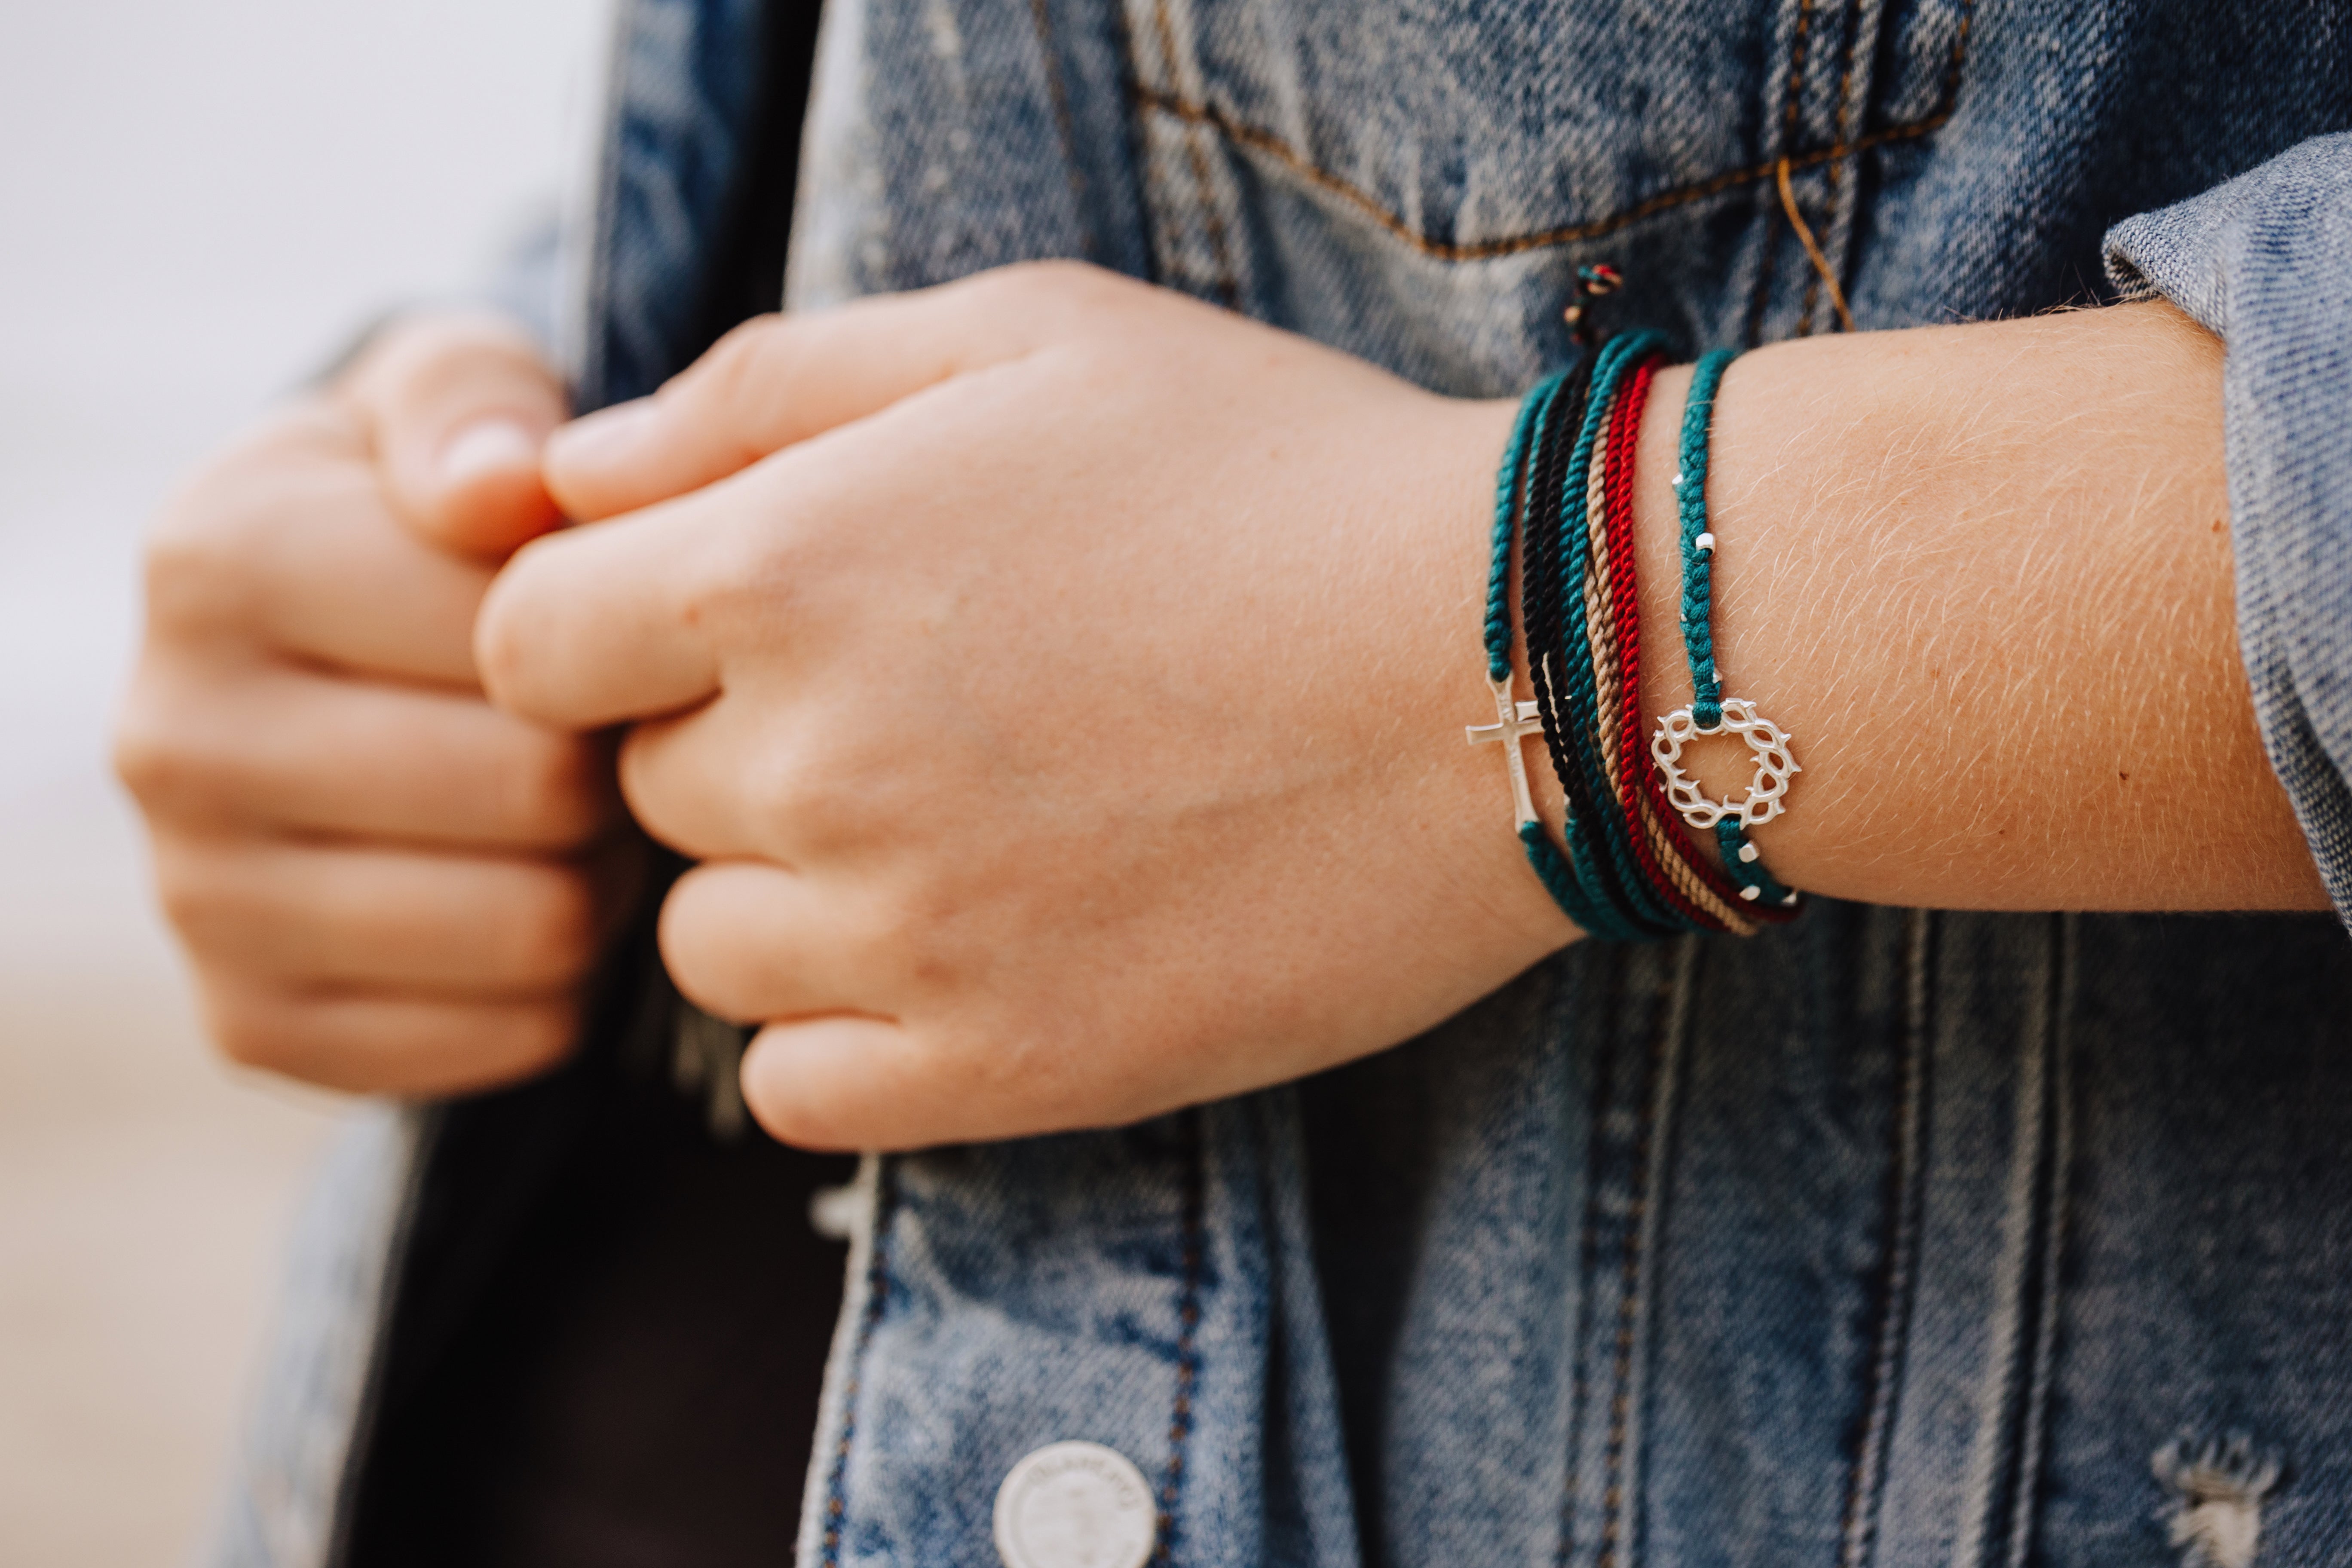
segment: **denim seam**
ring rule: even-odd
[[[1975,0],[1961,0],[1959,17],[1937,105],[1925,119],[1853,138],[1848,133],[1854,62],[1853,45],[1860,29],[1861,0],[1848,17],[1838,116],[1830,148],[1801,156],[1789,152],[1797,134],[1809,0],[1800,14],[1782,132],[1781,152],[1789,160],[1791,174],[1822,165],[1831,191],[1832,218],[1840,164],[1853,162],[1858,185],[1860,155],[1883,144],[1923,136],[1948,122],[1956,110],[1972,28]],[[1777,229],[1781,209],[1769,197],[1760,203],[1764,230],[1756,286],[1750,299],[1743,342],[1752,347],[1760,340],[1777,271],[1777,257],[1785,238]],[[1807,336],[1819,302],[1820,272],[1811,268],[1795,335]],[[1775,178],[1779,162],[1765,164],[1759,178]],[[1833,263],[1843,275],[1850,258],[1842,253]],[[1850,243],[1850,225],[1844,240],[1832,240],[1832,245]]]
[[[842,1538],[846,1526],[846,1472],[857,1430],[857,1406],[866,1359],[887,1304],[890,1283],[887,1261],[888,1228],[895,1222],[894,1161],[885,1157],[877,1164],[875,1205],[871,1220],[872,1249],[866,1283],[867,1296],[842,1396],[842,1429],[828,1475],[821,1568],[840,1568]]]
[[[1878,89],[1878,71],[1887,0],[1854,0],[1843,48],[1843,69],[1840,85],[1839,113],[1832,133],[1835,142],[1848,141],[1854,125],[1868,120],[1870,101]],[[1850,304],[1853,291],[1853,246],[1865,190],[1860,159],[1834,161],[1824,166],[1831,201],[1821,242]],[[1819,304],[1815,298],[1808,305],[1809,315]],[[1836,330],[1844,331],[1847,323],[1841,320]]]
[[[1901,1050],[1902,1075],[1894,1120],[1882,1263],[1874,1291],[1876,1322],[1865,1390],[1863,1425],[1855,1453],[1841,1528],[1840,1568],[1865,1568],[1873,1558],[1886,1474],[1889,1441],[1900,1401],[1922,1216],[1927,1107],[1931,1060],[1932,962],[1935,920],[1933,911],[1914,909],[1906,915],[1904,964],[1906,989]]]
[[[1843,36],[1841,46],[1841,70],[1837,94],[1837,110],[1832,132],[1832,143],[1843,143],[1847,138],[1852,114],[1852,97],[1855,76],[1855,46],[1861,32],[1865,0],[1854,0],[1845,10]],[[1841,195],[1841,172],[1845,161],[1833,160],[1822,166],[1827,208],[1822,227],[1826,230],[1836,214]],[[1796,332],[1799,337],[1811,335],[1821,298],[1821,274],[1817,269],[1809,278]],[[1835,237],[1823,234],[1825,255],[1838,244]],[[1844,256],[1834,256],[1831,264],[1844,272]]]
[[[1271,160],[1307,182],[1354,206],[1387,232],[1433,259],[1455,263],[1482,262],[1606,237],[1674,209],[1776,178],[1779,159],[1734,170],[1668,190],[1600,219],[1474,243],[1439,240],[1421,233],[1372,195],[1342,176],[1323,168],[1276,133],[1241,121],[1214,105],[1156,89],[1138,82],[1129,89],[1140,108],[1215,132],[1230,142]],[[1925,138],[1950,120],[1953,107],[1948,101],[1927,117],[1791,156],[1791,170],[1807,170],[1837,159],[1853,158],[1884,145]]]
[[[1186,123],[1181,134],[1194,184],[1204,235],[1209,243],[1212,264],[1216,275],[1213,285],[1221,302],[1232,309],[1238,304],[1239,290],[1223,215],[1219,209],[1213,174],[1201,140],[1199,124]],[[1174,30],[1168,13],[1169,0],[1152,0],[1153,17],[1163,68],[1172,89],[1181,90]]]
[[[1790,61],[1784,81],[1779,140],[1773,163],[1776,171],[1780,157],[1787,157],[1798,141],[1810,26],[1815,0],[1799,0],[1792,26]],[[1760,333],[1763,318],[1777,280],[1777,260],[1782,240],[1774,221],[1775,205],[1765,205],[1764,233],[1757,276],[1749,304],[1747,341],[1753,343]]]
[[[1984,1394],[1961,1496],[1963,1514],[1952,1557],[1956,1568],[1990,1568],[1996,1562],[2017,1565],[2030,1543],[2032,1515],[2054,1333],[2054,1244],[2062,1228],[2055,1164],[2069,1136],[2063,1100],[2068,1083],[2060,1063],[2064,1041],[2057,1035],[2070,925],[2064,917],[2052,917],[2042,956],[2038,1025],[2020,1043],[2011,1151],[2000,1248],[1993,1274],[1994,1303],[1984,1371]]]
[[[1595,1072],[1586,1099],[1585,1182],[1569,1336],[1570,1390],[1565,1444],[1566,1458],[1557,1568],[1567,1568],[1574,1554],[1583,1458],[1583,1424],[1591,1395],[1591,1358],[1587,1342],[1598,1253],[1601,1198],[1607,1174],[1606,1126],[1614,1103],[1614,1060],[1607,1072]]]
[[[2008,1557],[2009,1568],[2025,1568],[2032,1543],[2058,1331],[2063,1256],[2068,1226],[2073,1148],[2071,994],[2074,955],[2078,947],[2077,917],[2068,913],[2056,917],[2052,973],[2045,997],[2045,1037],[2048,1041],[2045,1166],[2040,1221],[2042,1249],[2034,1339],[2013,1479]]]
[[[1701,942],[1694,934],[1678,943],[1663,1010],[1653,1033],[1637,1132],[1627,1168],[1633,1187],[1628,1199],[1611,1378],[1611,1423],[1604,1450],[1604,1515],[1596,1568],[1638,1563],[1637,1529],[1643,1426],[1638,1407],[1647,1385],[1639,1365],[1654,1276],[1657,1217],[1664,1204],[1664,1171],[1680,1079],[1679,1064],[1689,1028]]]
[[[1179,1299],[1176,1390],[1169,1428],[1171,1449],[1160,1496],[1156,1549],[1150,1561],[1163,1568],[1172,1565],[1180,1531],[1176,1510],[1182,1495],[1187,1448],[1193,1424],[1193,1397],[1199,1376],[1198,1327],[1202,1317],[1201,1297],[1206,1243],[1205,1204],[1205,1113],[1197,1107],[1183,1113],[1183,1182],[1181,1218],[1182,1273]]]
[[[1077,158],[1076,132],[1050,10],[1051,0],[1030,0],[1030,9],[1039,45],[1043,68],[1080,234],[1080,248],[1087,259],[1094,260],[1099,248],[1094,226],[1085,174]]]

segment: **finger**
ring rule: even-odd
[[[932,1110],[938,1089],[926,1071],[930,1065],[907,1029],[895,1022],[842,1016],[767,1025],[755,1036],[740,1067],[740,1084],[746,1105],[763,1130],[784,1143],[824,1152],[909,1149],[954,1139]]]
[[[308,994],[212,971],[202,975],[201,993],[208,1033],[226,1057],[241,1065],[344,1091],[401,1095],[446,1095],[480,1090],[518,1080],[551,1068],[572,1053],[580,1036],[581,1005],[569,995],[530,1001],[497,1002],[405,993]]]
[[[362,672],[473,687],[472,624],[491,571],[425,542],[394,517],[365,459],[362,436],[348,416],[320,402],[281,415],[215,467],[167,508],[148,546],[146,588],[151,625],[166,639],[232,639]]]
[[[446,995],[525,999],[568,992],[588,975],[616,918],[619,871],[598,873],[564,862],[279,841],[260,843],[165,835],[156,839],[156,872],[165,910],[197,958],[244,973],[310,987],[416,988]]]
[[[786,858],[842,847],[845,834],[845,811],[856,811],[869,780],[826,762],[816,747],[793,747],[777,714],[740,698],[721,698],[675,718],[647,721],[631,727],[620,747],[615,772],[630,814],[655,840],[692,859]]]
[[[667,966],[680,993],[714,1016],[748,1023],[842,1011],[887,1016],[899,990],[892,976],[893,932],[874,918],[868,900],[849,890],[821,890],[790,870],[752,860],[699,866],[682,876],[667,893],[660,917],[660,947]]]
[[[240,826],[364,837],[425,845],[560,853],[584,847],[623,820],[609,739],[583,738],[535,726],[496,710],[478,697],[352,679],[258,661],[155,660],[127,699],[115,745],[117,770],[145,809],[159,819],[198,827]]]
[[[541,446],[568,413],[562,386],[532,342],[514,325],[492,315],[448,314],[416,319],[395,325],[355,366],[340,389],[366,424],[393,509],[425,538],[461,554],[496,560],[561,521],[541,476]]]
[[[1139,286],[1078,263],[1056,262],[1006,268],[936,288],[862,301],[808,315],[764,317],[740,327],[653,396],[593,414],[556,432],[547,447],[548,487],[571,516],[601,520],[699,488],[787,446],[878,411],[942,381],[1017,358],[1082,328],[1088,313],[1109,294]]]
[[[707,629],[718,596],[751,588],[749,574],[706,563],[726,541],[692,499],[621,520],[540,540],[519,552],[493,584],[476,622],[475,661],[492,701],[525,718],[565,729],[585,730],[685,709],[717,690],[719,671]]]
[[[1085,1059],[1037,1042],[979,1044],[896,1019],[844,1014],[769,1023],[755,1037],[742,1064],[741,1085],[747,1106],[764,1128],[782,1142],[820,1150],[902,1150],[1108,1124],[1122,1119],[1108,1104],[1102,1085],[1082,1082]],[[1154,1108],[1139,1100],[1132,1114],[1140,1116]]]

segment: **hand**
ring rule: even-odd
[[[649,833],[704,864],[677,883],[662,914],[662,950],[681,989],[718,1015],[765,1024],[744,1067],[747,1100],[778,1137],[825,1147],[905,1146],[1119,1121],[1290,1078],[1402,1040],[1489,991],[1572,935],[1522,860],[1497,757],[1462,740],[1487,703],[1479,644],[1486,508],[1512,406],[1436,398],[1346,356],[1142,285],[1065,265],[1016,268],[927,292],[744,327],[654,399],[576,424],[550,445],[550,488],[573,517],[615,520],[533,542],[506,569],[484,609],[477,647],[493,699],[526,716],[582,730],[639,720],[621,755],[624,792]]]
[[[560,386],[520,334],[488,321],[433,317],[390,328],[330,392],[281,413],[197,475],[167,507],[149,548],[146,639],[118,730],[116,765],[149,818],[163,904],[190,951],[212,1035],[232,1059],[338,1089],[432,1094],[475,1089],[537,1071],[568,1052],[579,1024],[575,994],[626,894],[637,846],[626,837],[604,746],[501,714],[481,699],[470,653],[473,619],[498,558],[559,520],[538,479],[539,443],[564,414]]]

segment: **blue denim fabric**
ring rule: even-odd
[[[1015,1459],[1066,1437],[1116,1447],[1160,1489],[1162,1561],[1191,1564],[2167,1565],[2192,1560],[2182,1526],[2254,1510],[2267,1568],[2352,1562],[2352,949],[2328,919],[1957,915],[1824,904],[1759,939],[1568,951],[1419,1041],[1308,1081],[1128,1129],[874,1161],[803,1511],[803,1564],[992,1565],[991,1503]],[[2229,449],[2246,649],[2268,737],[2342,905],[2351,616],[2337,613],[2347,501],[2346,233],[2352,39],[2339,4],[2126,0],[1427,0],[1383,9],[1322,0],[837,0],[827,20],[790,284],[803,307],[1045,255],[1083,255],[1315,335],[1450,393],[1514,393],[1570,352],[1557,311],[1578,265],[1612,261],[1634,279],[1621,307],[1695,351],[1833,328],[1830,302],[1779,206],[1779,160],[1865,329],[1990,316],[2158,288],[2229,340]],[[690,353],[684,317],[738,133],[746,5],[640,0],[625,27],[581,384],[588,403],[640,391]],[[390,1274],[350,1263],[341,1300],[305,1299],[263,1425],[230,1563],[310,1564],[333,1507],[325,1477],[365,1384],[352,1373]],[[368,1198],[317,1222],[334,1259],[394,1247],[396,1208]],[[2246,1462],[2192,1463],[2237,1436]]]

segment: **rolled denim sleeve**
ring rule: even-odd
[[[2352,923],[2352,132],[2315,138],[2196,198],[2118,223],[2105,238],[2107,270],[2126,298],[2164,297],[2223,339],[2225,442],[2241,649],[2271,763],[2287,790],[2338,914]]]

